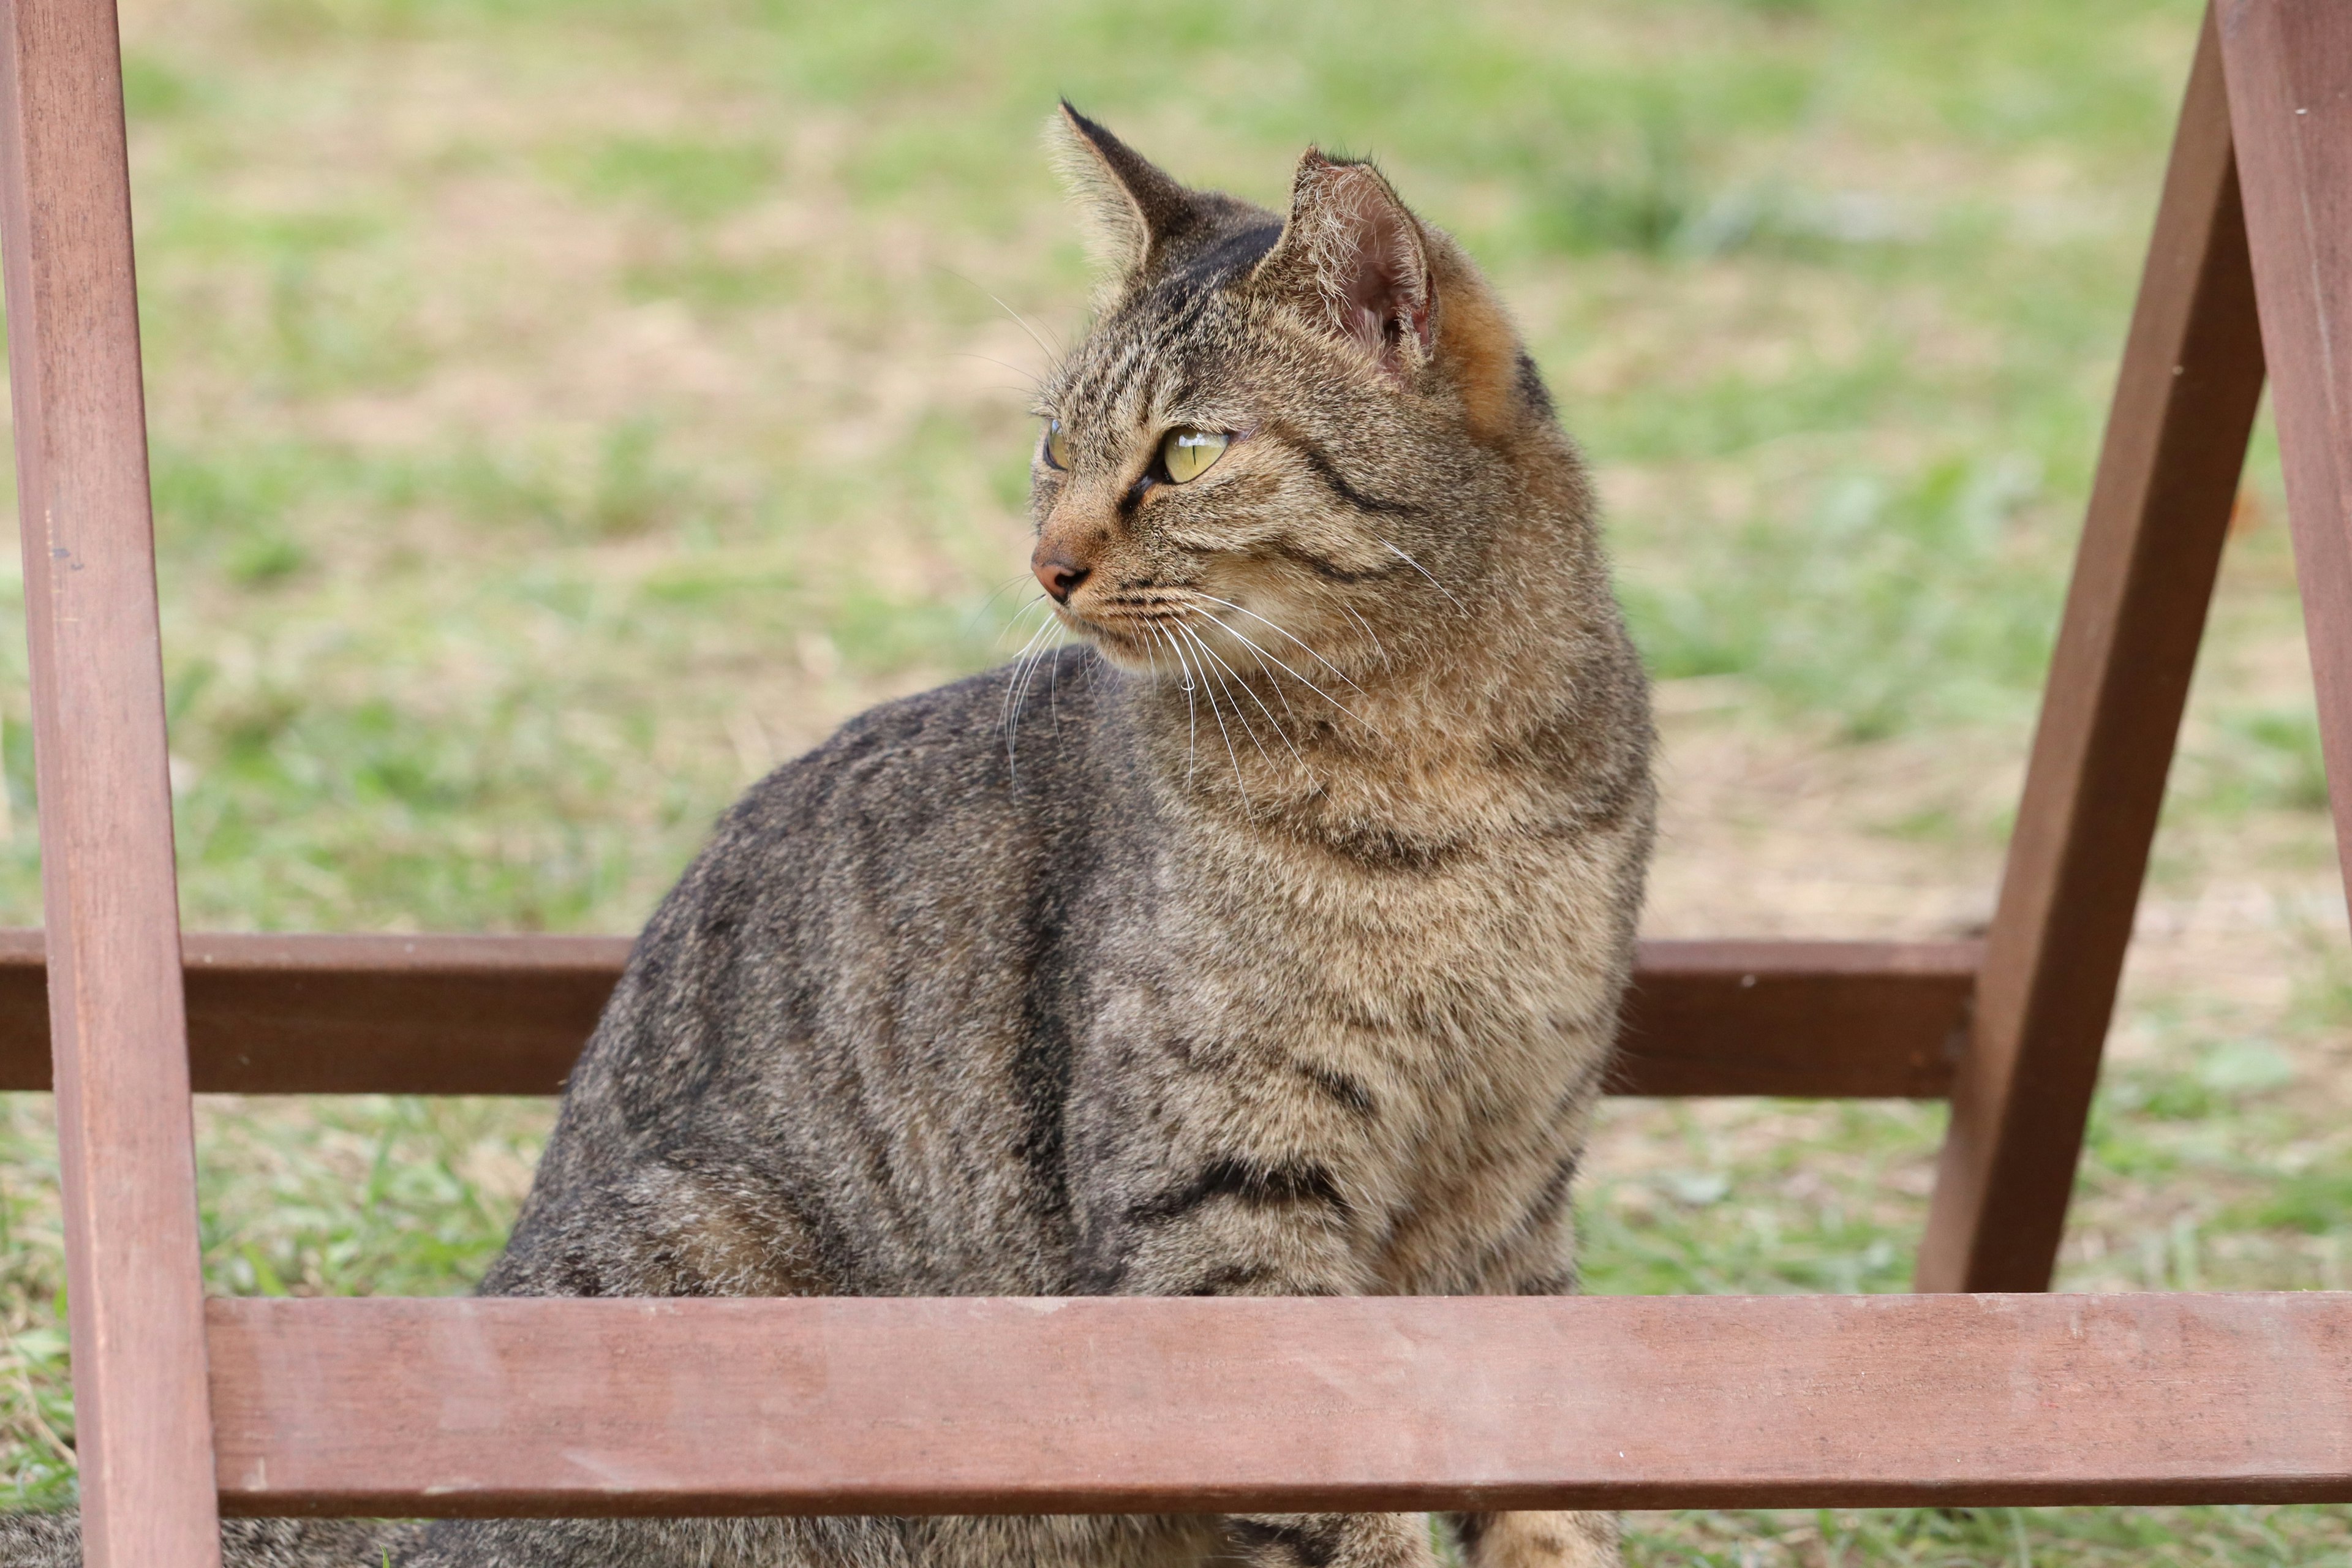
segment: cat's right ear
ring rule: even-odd
[[[1081,213],[1090,254],[1122,278],[1148,268],[1168,242],[1191,226],[1197,216],[1192,193],[1064,100],[1046,127],[1055,163]]]
[[[1432,353],[1435,289],[1427,236],[1382,174],[1368,162],[1331,159],[1311,146],[1302,157],[1295,175],[1291,213],[1278,240],[1252,273],[1255,285],[1289,301],[1342,340],[1364,351],[1394,380],[1406,382]]]

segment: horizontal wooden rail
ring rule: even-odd
[[[374,1093],[541,1095],[557,1093],[618,978],[631,945],[625,938],[188,933],[184,947],[193,1086],[198,1091],[263,1093]],[[49,1088],[47,1001],[40,931],[0,931],[0,1089]]]
[[[1642,943],[1624,1018],[1612,1092],[1659,1096],[1934,1099],[1948,1095],[1967,1035],[1982,944],[1762,941],[1649,941]]]
[[[226,1511],[415,1515],[1388,1510],[1590,1507],[1838,1506],[2352,1500],[2352,1295],[2261,1295],[1352,1299],[215,1300],[210,1303],[212,1388],[222,1504]]]
[[[184,943],[193,1087],[214,1092],[542,1095],[557,1092],[617,980],[630,947],[627,938],[564,936],[382,936],[189,933]],[[1613,1092],[1660,1096],[1765,1095],[1803,1098],[1939,1098],[1947,1092],[1966,1026],[1979,951],[1979,944],[1683,941],[1643,942]],[[0,1089],[47,1089],[51,1080],[42,932],[0,929]]]

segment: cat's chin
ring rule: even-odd
[[[1125,628],[1085,620],[1066,611],[1061,616],[1064,626],[1080,641],[1114,667],[1128,674],[1147,675],[1157,671],[1165,660],[1157,645],[1149,637]]]

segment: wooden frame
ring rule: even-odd
[[[171,812],[118,39],[107,0],[25,0],[0,13],[0,257],[5,271],[37,766],[46,924],[51,949],[51,1003],[86,1563],[182,1567],[217,1561],[212,1455]]]
[[[2037,1290],[2049,1283],[2131,926],[2263,375],[2219,42],[2210,20],[2189,84],[2078,552],[1986,955],[1973,1047],[1961,1071],[1916,1281],[1921,1289]]]
[[[547,1093],[562,1077],[625,954],[613,940],[190,936],[177,925],[117,42],[110,0],[5,0],[0,37],[0,191],[40,785],[47,933],[0,933],[0,1088],[57,1086],[87,1555],[94,1568],[190,1568],[216,1563],[215,1510],[454,1513],[1344,1508],[2352,1499],[2352,1301],[2331,1295],[1409,1300],[203,1301],[188,1102],[191,1089]],[[2221,0],[2202,36],[2116,394],[1997,913],[1982,953],[1969,944],[1647,943],[1618,1089],[1624,1092],[1952,1096],[1953,1116],[1918,1275],[1925,1291],[2046,1289],[2169,758],[2266,358],[2274,390],[2339,845],[2352,854],[2352,356],[2331,346],[2352,339],[2352,9],[2332,0]]]
[[[623,938],[195,934],[184,942],[190,1073],[198,1092],[543,1095],[557,1093],[621,972],[630,943]],[[1644,942],[1612,1091],[1625,1094],[1935,1099],[1945,1095],[1964,1044],[1980,949],[1977,943]],[[41,931],[0,930],[0,1089],[47,1089],[52,1084],[46,965]]]
[[[478,1514],[1281,1510],[2317,1500],[2352,1496],[2352,1339],[2341,1299],[2303,1295],[1133,1300],[216,1300],[209,1305],[222,1500],[237,1512],[404,1513]]]

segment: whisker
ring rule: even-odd
[[[1292,674],[1295,679],[1301,679],[1279,659],[1249,637],[1228,626],[1211,613],[1203,610],[1191,612],[1201,616],[1246,647],[1262,660]],[[1300,721],[1278,680],[1270,682],[1286,711],[1295,722]]]
[[[1409,554],[1391,542],[1383,539],[1379,542],[1425,578],[1465,616],[1472,612],[1438,580]]]
[[[1009,722],[1013,709],[1013,702],[1023,661],[1048,630],[1051,623],[1047,621],[1040,624],[1032,633],[1009,663],[1013,672],[1008,676],[1003,706],[1003,717]]]
[[[1049,643],[1040,647],[1029,661],[1023,688],[1022,702],[1024,708],[1028,695],[1033,691],[1036,675],[1049,661],[1053,661],[1055,671],[1058,673],[1057,653],[1062,644]],[[1059,622],[1048,622],[1049,626],[1059,626]]]
[[[1034,576],[1024,573],[1010,576],[1001,582],[971,614],[968,620],[974,623],[992,609],[997,601],[1008,592],[1017,589],[1025,580],[1034,582]],[[1042,602],[1045,596],[1042,592],[1020,608],[1026,608],[1028,605]],[[1015,616],[1021,611],[1016,608]]]
[[[1030,649],[1043,634],[1042,626],[1014,658],[1011,665],[1003,702],[1001,727],[1004,734],[1009,773],[1017,783],[1017,717],[1021,679]]]
[[[1062,660],[1057,657],[1053,657],[1051,664],[1051,678],[1049,687],[1049,710],[1055,733],[1059,734],[1058,701],[1058,679]]]
[[[1049,611],[1013,655],[1013,662],[1017,663],[1034,649],[1039,640],[1052,630],[1055,623]],[[1043,603],[1044,596],[1040,595],[1039,599],[1023,606],[1008,624],[1008,631],[1018,623],[1020,617]]]
[[[1297,645],[1342,680],[1360,692],[1363,689],[1317,650],[1277,624],[1244,605],[1193,589],[1192,593],[1202,598],[1234,610],[1264,624]]]
[[[1015,731],[1030,696],[1033,692],[1036,675],[1048,660],[1054,658],[1059,645],[1049,643],[1040,647],[1030,658],[1024,670],[1020,695],[1015,712]]]
[[[1378,726],[1357,713],[1248,637],[1207,611],[1193,611],[1203,616],[1282,670],[1344,714],[1360,723],[1376,734],[1381,733]],[[1278,681],[1275,688],[1278,695],[1282,695]],[[1284,700],[1286,711],[1290,708],[1285,696]]]
[[[1202,639],[1187,628],[1187,635],[1192,637],[1201,651],[1224,669],[1260,709],[1279,738],[1308,777],[1310,784],[1313,781],[1313,772],[1285,729],[1245,679]],[[1259,742],[1262,756],[1265,755],[1264,746]],[[1280,689],[1277,682],[1276,689],[1279,697]],[[1253,730],[1252,738],[1255,742],[1255,737]],[[1286,710],[1289,706],[1285,699]],[[1236,703],[1237,714],[1240,706]],[[1271,763],[1269,755],[1266,759]],[[1292,716],[1296,720],[1295,711]]]
[[[1213,715],[1227,745],[1237,787],[1246,811],[1251,809],[1237,754],[1217,702],[1215,690],[1204,682],[1202,689],[1211,707]],[[1190,636],[1180,624],[1174,628],[1181,634]],[[1198,652],[1198,638],[1193,639]],[[1202,668],[1206,670],[1205,662]]]
[[[1213,661],[1217,668],[1209,672],[1235,710],[1235,721],[1242,724],[1246,735],[1270,767],[1272,761],[1238,700],[1234,698],[1233,684],[1225,678],[1231,674],[1235,681],[1239,680],[1238,673],[1187,626],[1179,624],[1179,628],[1206,661]]]
[[[1183,672],[1181,687],[1187,700],[1188,720],[1187,776],[1188,784],[1193,775],[1195,765],[1197,732],[1197,714],[1194,700],[1194,686],[1190,667],[1171,639],[1166,637],[1159,626],[1153,625],[1148,629],[1167,647]]]
[[[1065,350],[1048,344],[1028,320],[996,295],[968,276],[950,268],[940,266],[940,269],[965,283],[985,296],[1016,323],[1048,357],[1049,362],[1057,363],[1065,356]]]
[[[1031,611],[1048,605],[1046,596],[1041,593],[1015,609],[1008,618],[995,638],[996,645],[1001,647],[1006,638],[1017,626],[1021,619]]]
[[[1004,722],[1009,777],[1017,785],[1017,731],[1020,716],[1025,703],[1029,679],[1035,668],[1035,657],[1032,652],[1058,623],[1050,619],[1039,626],[1014,659],[1006,694],[1006,715]]]
[[[1019,366],[992,356],[968,351],[952,351],[950,356],[972,359],[979,362],[991,363],[1012,372],[1028,384],[1026,390],[1034,395],[1042,395],[1045,385],[1044,379]],[[1002,390],[1020,391],[1022,388],[1006,388]]]
[[[1049,605],[1048,595],[1040,591],[1033,594],[1016,606],[1008,618],[1008,626],[1032,609]],[[1009,580],[996,590],[992,599],[1001,595],[1008,591],[1019,589],[1020,584],[1017,579]]]
[[[1187,657],[1181,643],[1171,634],[1166,637],[1167,644],[1179,659],[1185,672],[1184,690],[1187,696],[1188,712],[1188,784],[1193,775],[1197,765],[1197,709],[1199,697],[1206,695],[1205,685]]]
[[[1376,633],[1363,616],[1344,602],[1340,602],[1338,606],[1362,626],[1381,659],[1384,669],[1393,669],[1392,665]]]
[[[1191,612],[1201,616],[1238,641],[1255,655],[1262,663],[1269,663],[1297,679],[1297,672],[1291,670],[1281,660],[1244,634],[1228,626],[1213,614],[1204,610],[1195,610]],[[1270,679],[1270,683],[1286,712],[1296,722],[1301,721],[1278,679]]]

